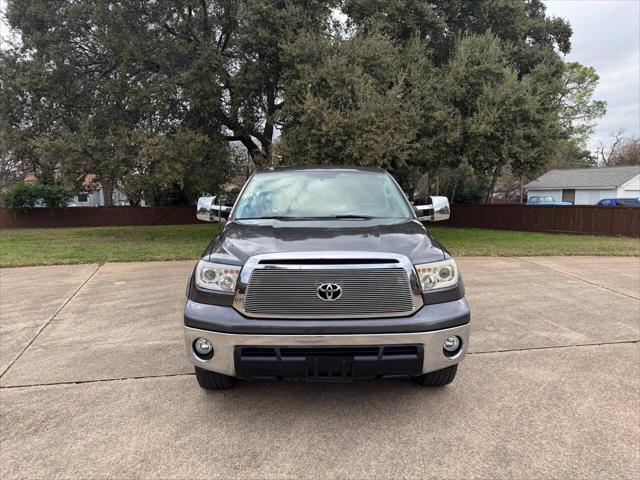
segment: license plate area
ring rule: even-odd
[[[388,377],[407,377],[421,375],[424,355],[422,345],[402,345],[340,346],[307,347],[287,346],[236,346],[234,351],[236,376],[243,379],[298,380],[310,382],[349,382],[355,379],[368,379]]]
[[[306,358],[306,373],[305,380],[308,382],[344,382],[353,381],[353,369],[354,357],[314,356],[310,356]]]

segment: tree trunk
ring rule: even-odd
[[[524,190],[523,181],[523,177],[521,174],[520,181],[520,202],[522,205],[523,201],[523,196]]]
[[[496,171],[493,176],[490,184],[487,190],[486,196],[485,199],[485,204],[489,204],[491,203],[491,199],[493,194],[496,182],[499,175],[499,171]]]
[[[102,190],[103,192],[104,206],[112,206],[113,204],[112,198],[113,196],[114,187],[112,183],[107,181],[101,181]]]
[[[429,172],[427,172],[426,175],[426,200],[427,198],[427,201],[431,194],[431,176]]]
[[[258,149],[256,149],[250,152],[251,160],[253,164],[256,169],[268,167],[267,162],[268,158],[263,152]]]

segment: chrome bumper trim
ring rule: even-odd
[[[423,374],[444,368],[459,363],[465,356],[468,344],[470,324],[460,326],[446,329],[427,332],[378,334],[302,335],[259,335],[222,333],[185,327],[185,344],[190,361],[195,365],[202,368],[235,377],[234,346],[247,345],[299,346],[366,345],[422,344],[424,348]],[[204,361],[195,356],[192,347],[194,341],[201,337],[205,338],[210,341],[214,348],[214,356],[210,360]],[[454,357],[448,357],[444,355],[442,346],[446,338],[453,335],[458,335],[462,340],[462,348]]]

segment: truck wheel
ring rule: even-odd
[[[418,377],[414,377],[414,381],[415,381],[421,385],[431,387],[439,387],[444,386],[452,382],[456,375],[458,364],[452,366],[425,374]]]
[[[195,375],[200,387],[207,390],[224,390],[232,388],[236,383],[237,379],[233,377],[217,373],[197,367],[195,367]]]

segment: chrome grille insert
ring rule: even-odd
[[[312,254],[296,263],[291,259],[276,265],[281,256],[272,260],[260,258],[247,263],[241,275],[241,285],[234,304],[245,315],[258,318],[326,319],[337,318],[369,318],[403,316],[409,315],[422,306],[422,299],[413,267],[406,258],[395,257],[386,263],[373,262],[367,263],[361,260],[372,258],[371,253],[351,263],[342,258],[337,258],[332,262],[328,252],[321,252],[322,264],[308,261]],[[342,291],[338,300],[326,301],[318,297],[317,290],[321,284],[337,284]]]

